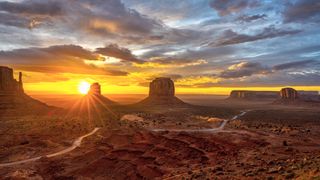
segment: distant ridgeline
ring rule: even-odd
[[[1,113],[0,115],[2,115],[6,112],[15,113],[13,114],[39,113],[44,113],[51,108],[45,104],[32,98],[24,93],[22,78],[22,74],[23,73],[19,72],[19,80],[14,79],[13,73],[13,69],[12,69],[8,67],[0,66],[0,109]],[[19,111],[14,111],[17,110]]]
[[[292,101],[298,100],[305,101],[320,101],[320,96],[318,91],[296,91],[295,89],[291,88],[284,88],[280,90],[282,91],[255,91],[237,90],[233,90],[230,94],[229,98],[227,99],[249,100],[273,100]]]

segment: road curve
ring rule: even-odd
[[[0,167],[4,167],[16,165],[31,162],[36,161],[44,157],[50,158],[53,157],[65,154],[75,149],[81,145],[83,139],[96,133],[100,128],[95,128],[95,129],[91,131],[91,132],[80,137],[75,140],[71,146],[65,149],[58,152],[42,156],[40,156],[28,159],[17,161],[5,163],[0,163]]]
[[[206,132],[210,133],[215,132],[222,131],[229,120],[230,121],[235,120],[244,115],[251,110],[243,110],[245,111],[241,111],[241,113],[237,115],[236,115],[230,119],[224,120],[223,121],[220,125],[220,126],[216,128],[212,128],[196,129],[148,129],[155,132],[162,132],[166,131],[173,132]]]

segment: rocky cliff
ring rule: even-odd
[[[145,99],[138,103],[140,105],[151,105],[170,106],[175,106],[188,105],[175,96],[175,91],[174,82],[169,78],[161,77],[155,79],[150,83],[149,90],[149,96]]]

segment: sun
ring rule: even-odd
[[[84,81],[82,83],[81,81],[79,85],[78,86],[78,90],[80,94],[87,94],[90,89],[90,84],[88,82]]]

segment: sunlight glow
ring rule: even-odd
[[[78,90],[80,94],[87,94],[90,89],[90,84],[88,82],[85,81],[81,82],[78,86]]]

